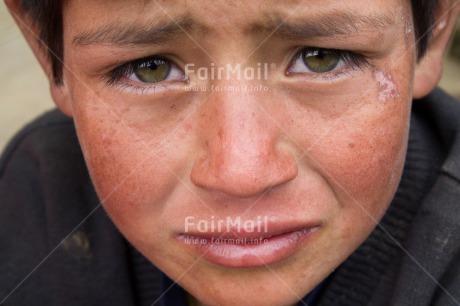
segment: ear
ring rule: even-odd
[[[62,85],[56,85],[53,79],[51,60],[48,55],[48,49],[40,40],[40,30],[38,26],[31,15],[23,10],[19,0],[5,0],[5,3],[19,28],[41,66],[48,78],[50,85],[51,95],[55,103],[62,112],[69,116],[72,116],[72,105],[68,88],[65,84],[65,79]]]
[[[455,28],[460,11],[460,5],[459,1],[451,0],[441,0],[433,30],[433,35],[430,41],[430,45],[428,51],[415,68],[413,95],[414,99],[422,98],[431,92],[437,85],[442,75],[442,70],[443,58],[451,37]]]

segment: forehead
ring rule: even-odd
[[[363,0],[350,0],[346,1],[330,0],[287,0],[283,1],[269,0],[234,1],[222,0],[209,1],[143,0],[104,0],[100,1],[88,0],[68,0],[64,9],[64,23],[75,32],[82,32],[97,26],[118,23],[126,24],[131,23],[147,24],[156,23],[174,23],[191,32],[205,34],[221,33],[228,35],[239,33],[267,32],[279,30],[283,24],[291,21],[314,20],[322,17],[321,21],[327,19],[330,24],[338,29],[347,27],[351,29],[362,23],[369,28],[396,23],[401,19],[410,18],[409,1],[387,0],[367,0],[363,6]]]

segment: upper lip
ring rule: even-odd
[[[261,231],[258,231],[257,227],[252,231],[246,231],[242,225],[239,232],[237,228],[230,228],[223,227],[220,232],[216,229],[213,231],[200,232],[195,230],[181,233],[178,236],[217,240],[220,239],[263,239],[275,236],[289,233],[303,230],[307,230],[319,227],[321,222],[278,222],[273,222],[267,221],[266,230],[264,225],[261,226]]]

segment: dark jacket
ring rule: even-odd
[[[137,305],[142,298],[137,285],[138,265],[132,250],[104,212],[91,184],[78,142],[72,120],[55,110],[44,115],[29,125],[14,138],[0,159],[0,301],[5,305],[68,305]],[[335,271],[322,288],[318,305],[373,305],[377,306],[400,305],[460,305],[460,104],[437,89],[427,98],[414,102],[408,153],[402,179],[393,202],[381,222],[365,242]],[[149,270],[153,300],[160,295],[160,272],[153,267]]]

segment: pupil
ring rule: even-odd
[[[325,73],[330,71],[334,69],[338,64],[340,60],[338,56],[333,52],[325,50],[306,50],[304,52],[303,59],[306,66],[312,71],[318,73]]]
[[[155,63],[151,63],[149,68],[151,69],[149,70],[154,70],[158,69],[158,65]]]
[[[168,77],[171,67],[169,63],[163,60],[157,59],[147,62],[141,63],[135,71],[136,76],[143,82],[149,83],[153,83],[160,82],[164,80]]]

